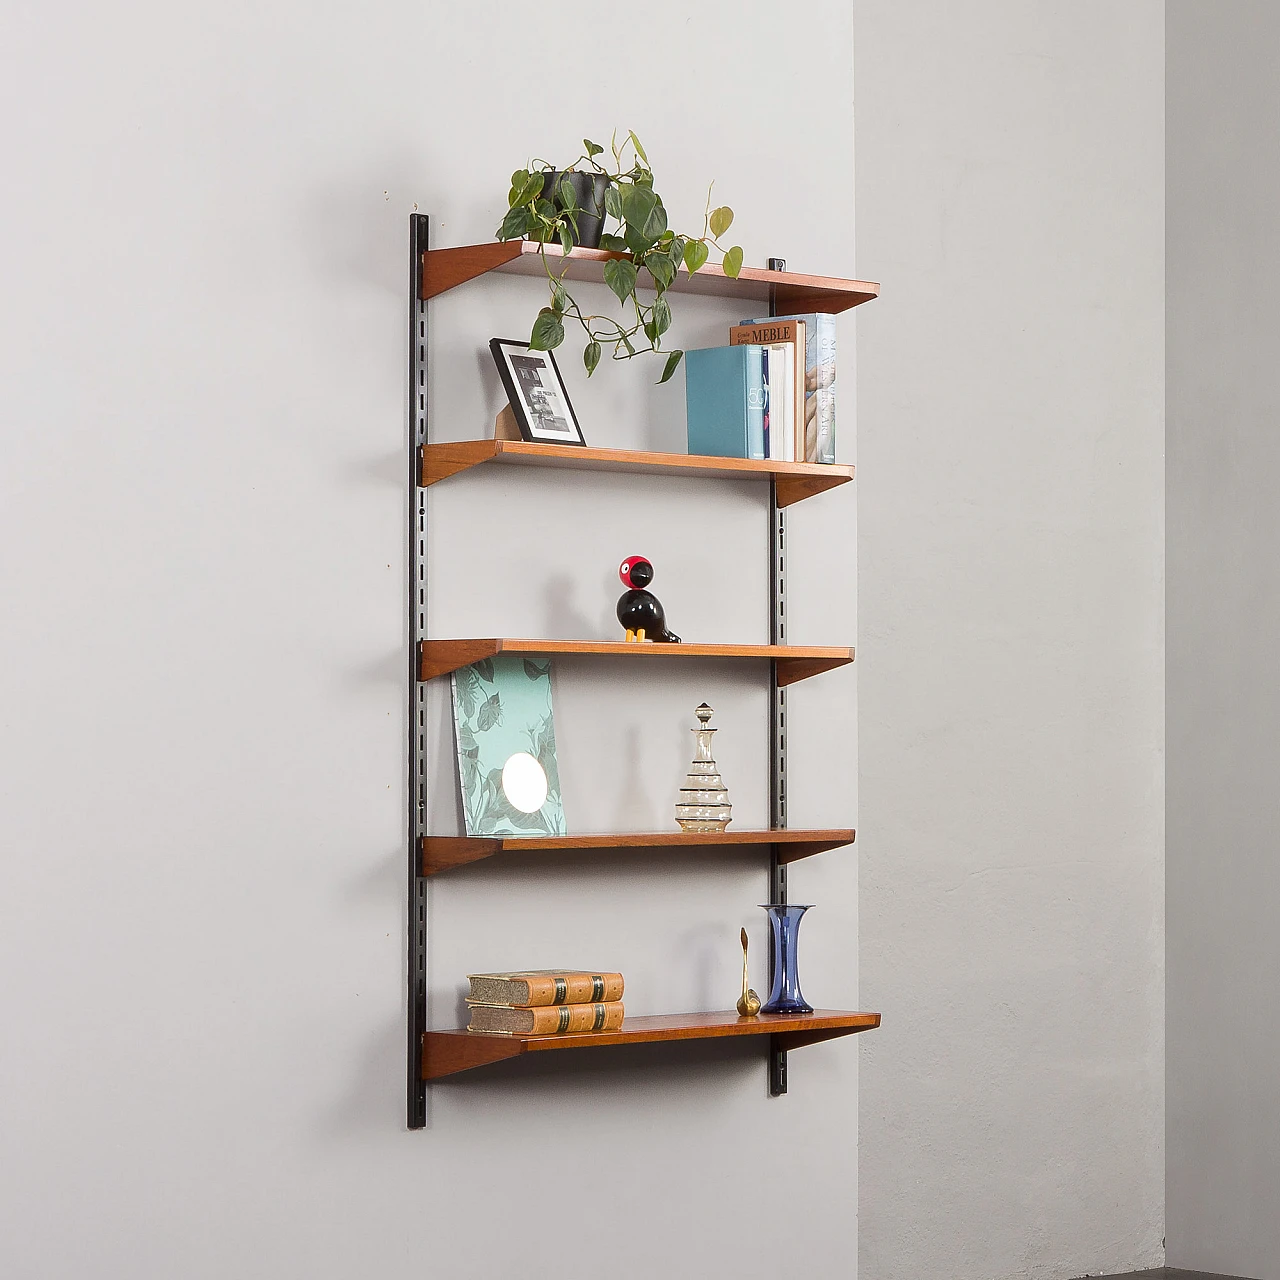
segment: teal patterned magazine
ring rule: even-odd
[[[470,836],[530,836],[566,834],[556,756],[549,661],[540,664],[518,655],[501,654],[453,672],[452,683],[455,733],[466,833]]]

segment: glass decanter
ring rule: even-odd
[[[676,806],[676,820],[683,830],[691,832],[725,831],[731,819],[731,804],[713,755],[712,738],[716,730],[708,726],[714,710],[704,702],[695,711],[701,726],[693,731],[696,744],[694,757]]]

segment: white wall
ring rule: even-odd
[[[1275,1099],[1279,1041],[1274,1013],[1280,942],[1275,924],[1280,878],[1275,852],[1278,689],[1274,656],[1280,604],[1275,548],[1280,532],[1276,481],[1280,262],[1276,233],[1280,189],[1274,159],[1280,139],[1275,70],[1280,54],[1280,11],[1266,3],[1208,4],[1175,0],[1168,10],[1167,141],[1168,191],[1168,675],[1167,679],[1168,1251],[1170,1264],[1275,1280],[1280,1274],[1280,1226],[1274,1209],[1280,1172],[1280,1110]]]
[[[1163,1225],[1162,741],[1163,7],[1158,3],[858,2],[856,24],[858,261],[885,293],[859,326],[862,997],[885,1021],[863,1050],[861,1274],[879,1280],[1045,1278],[1116,1272],[1160,1263]]]
[[[793,1055],[791,1095],[771,1102],[758,1046],[693,1046],[516,1064],[432,1088],[428,1131],[404,1130],[405,280],[408,212],[430,211],[436,246],[488,240],[502,213],[508,174],[532,153],[562,157],[615,124],[640,130],[679,226],[700,221],[707,180],[737,211],[748,263],[781,253],[793,268],[852,275],[852,14],[841,2],[807,5],[805,57],[779,57],[774,5],[723,3],[532,15],[514,6],[225,0],[201,7],[140,1],[99,9],[10,4],[0,34],[0,99],[10,131],[1,204],[0,761],[3,1041],[0,1051],[0,1269],[7,1277],[582,1276],[654,1276],[855,1275],[858,1043],[844,1040]],[[432,498],[432,631],[611,636],[620,556],[649,553],[674,627],[689,639],[765,640],[765,514],[758,489],[524,474],[458,478]],[[466,970],[546,963],[619,965],[633,1012],[726,1007],[736,995],[736,930],[747,921],[762,982],[764,861],[757,857],[509,863],[442,877],[432,888],[431,1014],[450,1026]],[[765,817],[765,700],[758,676],[698,667],[630,682],[583,664],[557,676],[566,797],[574,827],[665,825],[690,749],[690,711],[705,696],[717,707],[724,770],[743,826]],[[524,332],[540,299],[531,285],[507,281],[473,286],[433,307],[435,438],[478,436],[499,405],[487,338]],[[792,823],[836,824],[856,818],[855,675],[847,670],[799,687],[792,698]],[[855,496],[848,490],[807,503],[792,517],[792,639],[853,642]],[[804,990],[817,1003],[857,1007],[856,858],[833,853],[793,871],[793,897],[820,903],[805,925]],[[680,389],[652,391],[655,368],[604,371],[588,389],[569,350],[572,392],[592,443],[681,447]],[[720,344],[740,309],[708,302],[680,307],[679,341]],[[529,1230],[493,1231],[492,1196],[513,1197]],[[444,735],[437,830],[455,819]],[[853,460],[852,395],[842,411],[842,456]],[[568,1217],[568,1243],[534,1233]]]

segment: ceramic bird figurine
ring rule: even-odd
[[[761,1000],[755,991],[748,988],[747,961],[748,938],[744,927],[740,933],[740,937],[743,954],[742,993],[736,1005],[737,1010],[740,1015],[746,1017],[754,1017],[759,1013],[761,1006]]]
[[[626,630],[626,641],[680,643],[680,637],[666,629],[664,609],[657,598],[645,588],[653,579],[653,566],[644,556],[631,556],[622,562],[619,572],[620,580],[629,588],[619,599],[616,612],[619,621]]]

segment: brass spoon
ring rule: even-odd
[[[737,1011],[742,1017],[753,1017],[759,1014],[761,1006],[761,1000],[755,991],[748,988],[747,960],[748,940],[745,928],[741,928],[740,937],[743,954],[742,985],[742,993],[736,1004]]]

